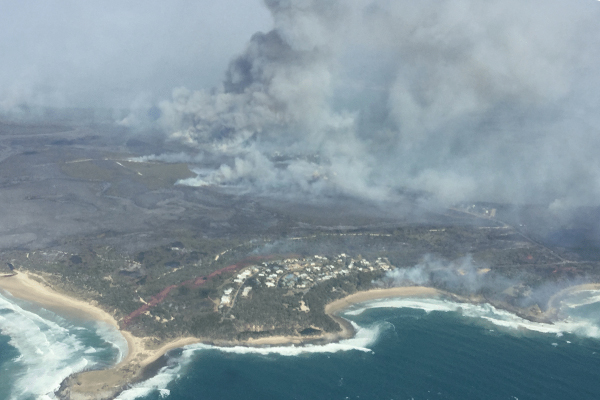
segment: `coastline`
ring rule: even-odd
[[[337,300],[327,304],[324,311],[330,316],[334,316],[341,311],[355,304],[378,299],[397,297],[430,297],[442,294],[443,292],[430,287],[416,286],[408,286],[404,287],[398,287],[383,289],[373,289],[366,291],[361,291]]]
[[[349,322],[338,314],[353,305],[373,300],[398,297],[426,297],[449,296],[458,301],[469,302],[481,302],[486,300],[479,298],[464,298],[429,287],[411,286],[361,291],[329,303],[325,306],[325,313],[336,321],[341,326],[341,331],[314,336],[277,336],[239,341],[225,341],[194,337],[182,337],[167,343],[157,343],[157,339],[150,337],[136,337],[129,332],[120,329],[117,321],[112,315],[95,305],[58,292],[40,276],[27,272],[22,272],[15,275],[0,277],[0,290],[7,291],[14,297],[33,302],[49,309],[70,314],[85,319],[102,321],[112,326],[120,332],[127,341],[128,353],[119,363],[109,369],[82,372],[66,378],[57,393],[59,397],[75,400],[107,399],[115,397],[129,385],[147,378],[148,373],[159,368],[162,362],[161,358],[170,350],[197,343],[208,343],[223,347],[236,346],[248,346],[252,347],[298,345],[313,343],[329,343],[353,337],[356,332]],[[550,298],[546,315],[557,316],[556,304],[566,295],[580,290],[600,290],[600,284],[585,284],[565,288]]]
[[[0,289],[10,293],[13,297],[39,304],[52,310],[62,311],[69,314],[86,319],[101,321],[118,328],[118,324],[114,317],[107,312],[87,302],[64,295],[58,292],[40,276],[33,274],[23,272],[0,277]]]
[[[117,320],[110,314],[99,307],[89,303],[58,292],[39,275],[21,272],[13,275],[0,277],[0,290],[7,292],[13,297],[32,302],[50,310],[71,315],[79,318],[103,322],[117,329],[127,342],[128,349],[127,353],[120,362],[110,369],[84,372],[76,375],[82,389],[86,384],[85,391],[99,394],[121,386],[135,376],[130,371],[130,366],[144,354],[144,347],[143,339],[134,336],[129,332],[120,330]],[[143,365],[148,364],[161,356],[153,354],[143,360]],[[71,392],[71,399],[97,398],[95,397],[83,397]],[[75,378],[71,376],[67,380]],[[165,352],[171,349],[164,349]],[[138,362],[141,367],[142,362]]]
[[[153,363],[170,350],[203,341],[203,339],[192,337],[180,338],[156,348],[148,343],[155,339],[150,337],[137,337],[127,331],[120,329],[117,321],[112,315],[95,305],[58,292],[40,276],[29,272],[23,272],[12,275],[0,277],[0,290],[7,292],[13,297],[32,302],[50,310],[88,320],[101,321],[115,328],[126,340],[128,349],[127,353],[119,363],[108,369],[102,370],[85,371],[68,377],[63,383],[59,391],[64,396],[74,400],[109,398],[121,391],[124,386],[139,379],[147,366]]]
[[[402,287],[386,289],[375,289],[359,292],[327,304],[324,311],[341,326],[341,331],[314,336],[278,336],[240,341],[215,341],[205,338],[189,337],[179,338],[173,341],[156,345],[153,337],[136,337],[129,332],[120,329],[117,321],[112,315],[95,305],[58,292],[41,276],[28,272],[21,272],[14,275],[0,277],[0,290],[10,293],[13,297],[32,302],[54,311],[61,312],[85,319],[105,322],[119,331],[127,341],[128,353],[116,366],[103,370],[85,371],[66,378],[58,392],[59,396],[76,400],[113,398],[128,385],[146,377],[148,368],[153,368],[168,351],[197,343],[211,343],[218,346],[248,346],[255,347],[285,345],[301,345],[309,343],[322,343],[333,342],[353,337],[355,333],[354,329],[348,321],[338,316],[338,312],[354,304],[376,299],[403,296],[432,296],[442,293],[436,289],[424,287]]]
[[[563,289],[551,296],[548,302],[548,308],[544,314],[549,318],[554,318],[558,317],[559,308],[559,304],[562,299],[566,296],[576,292],[591,290],[600,290],[600,283],[588,283],[572,286],[567,287]]]

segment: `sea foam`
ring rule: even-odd
[[[108,343],[118,351],[117,356],[114,362],[116,364],[120,363],[128,354],[129,350],[127,342],[124,336],[117,330],[113,327],[103,322],[95,322],[95,331],[104,341]]]
[[[407,308],[423,310],[428,313],[435,312],[459,312],[465,317],[488,322],[507,332],[516,332],[531,331],[559,336],[567,332],[586,337],[600,338],[600,330],[597,321],[589,318],[579,318],[566,314],[565,318],[552,324],[532,322],[507,311],[499,309],[489,304],[479,304],[461,303],[435,298],[391,298],[375,300],[355,305],[346,310],[342,315],[351,316],[359,315],[369,309],[380,308]],[[204,344],[195,344],[184,347],[180,355],[171,358],[169,364],[161,369],[156,376],[137,384],[117,397],[118,400],[132,400],[157,392],[161,397],[169,395],[167,387],[174,380],[183,375],[194,358],[200,351],[215,350],[225,353],[294,356],[310,353],[333,353],[341,351],[356,351],[369,352],[384,328],[383,324],[366,327],[362,327],[351,321],[357,333],[353,338],[323,345],[285,346],[274,346],[257,348],[244,346],[220,347]],[[600,290],[594,293],[590,291],[589,295],[582,299],[568,298],[564,301],[564,309],[570,309],[596,303],[600,304]]]
[[[185,373],[191,363],[200,352],[212,350],[225,353],[294,356],[303,354],[332,353],[343,351],[353,351],[370,352],[373,345],[377,340],[381,331],[385,328],[383,323],[368,327],[362,327],[351,321],[357,333],[353,338],[323,345],[286,346],[254,347],[241,346],[227,347],[220,347],[204,344],[196,344],[185,346],[179,354],[170,358],[168,365],[162,368],[154,377],[135,385],[130,389],[123,392],[117,400],[131,400],[157,393],[163,398],[169,395],[168,385]],[[435,298],[391,298],[376,300],[356,305],[345,311],[342,315],[351,316],[359,315],[369,309],[378,308],[407,308],[423,310],[428,313],[435,312],[459,312],[465,317],[487,321],[507,332],[516,331],[520,332],[527,331],[561,335],[565,332],[575,333],[586,337],[600,338],[600,331],[596,322],[588,318],[577,318],[567,314],[566,318],[553,324],[547,324],[529,321],[507,311],[499,309],[489,304],[477,304],[461,303]],[[565,309],[571,309],[586,305],[600,302],[600,290],[581,299],[567,298],[564,303]]]
[[[481,304],[461,303],[443,299],[427,298],[398,298],[374,300],[357,305],[343,313],[343,315],[352,316],[359,315],[368,309],[381,308],[407,308],[423,310],[428,313],[435,311],[440,312],[458,312],[466,317],[483,320],[510,331],[521,331],[526,330],[538,332],[559,334],[567,332],[590,338],[600,338],[600,328],[597,321],[592,318],[585,318],[574,315],[571,310],[586,305],[600,303],[600,295],[591,295],[578,302],[567,299],[564,307],[560,311],[564,318],[551,323],[543,323],[531,321],[520,317],[508,311],[500,309],[486,303]]]
[[[103,323],[91,329],[74,325],[55,314],[43,309],[32,312],[23,308],[25,303],[0,295],[0,332],[10,337],[9,343],[21,354],[12,361],[10,371],[12,385],[10,399],[53,399],[55,391],[59,388],[62,381],[71,374],[95,367],[103,360],[97,349],[85,344],[85,338],[89,336],[91,330],[93,335],[106,336],[106,346],[109,341],[116,347],[121,345],[116,335],[121,336],[116,330]]]
[[[600,303],[600,290],[594,290],[588,289],[574,292],[562,298],[560,302],[562,307],[575,308],[596,303]]]
[[[134,385],[131,389],[122,392],[115,400],[133,400],[137,398],[147,396],[152,393],[158,391],[161,397],[169,394],[167,387],[173,381],[184,374],[190,364],[200,352],[212,350],[225,353],[242,354],[277,355],[289,357],[303,354],[334,353],[344,351],[372,352],[370,348],[376,341],[382,328],[379,324],[369,327],[362,327],[352,322],[357,334],[352,338],[335,343],[329,343],[322,345],[315,345],[309,344],[301,346],[292,345],[260,347],[237,346],[227,347],[220,347],[201,343],[184,346],[180,355],[170,359],[168,365],[160,369],[154,377]]]

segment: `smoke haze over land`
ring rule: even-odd
[[[187,185],[225,185],[266,193],[325,195],[341,194],[376,200],[396,199],[405,193],[427,194],[429,201],[445,205],[468,200],[545,204],[558,213],[579,206],[597,206],[600,194],[599,127],[600,85],[598,48],[600,44],[600,4],[590,1],[516,1],[434,0],[425,2],[372,0],[264,0],[273,22],[271,28],[263,6],[232,1],[225,23],[194,24],[194,18],[202,19],[207,4],[192,7],[183,2],[167,7],[153,3],[130,13],[134,23],[146,27],[183,25],[172,37],[152,36],[130,42],[147,51],[118,62],[119,54],[128,54],[126,45],[111,48],[102,59],[92,50],[71,50],[82,59],[78,76],[88,84],[76,92],[59,85],[52,95],[69,100],[89,95],[89,104],[110,106],[111,92],[99,88],[118,86],[134,73],[147,78],[134,79],[121,90],[134,94],[129,103],[158,104],[161,116],[156,123],[198,163],[198,176],[181,182]],[[248,23],[235,30],[233,24],[246,8],[260,17],[255,29]],[[7,90],[8,74],[1,79],[3,108],[19,102],[10,99],[18,90]],[[41,95],[26,85],[34,83],[21,75],[24,95],[19,101],[32,101]],[[183,68],[183,75],[162,68],[162,61]],[[34,63],[38,70],[48,74],[62,66],[51,61],[47,70]],[[174,88],[171,100],[157,101],[167,87]],[[242,48],[241,32],[257,31]],[[227,68],[215,73],[225,57],[233,58]],[[215,49],[218,43],[220,49],[203,58],[202,49]],[[72,15],[89,12],[88,6],[80,6]],[[123,17],[119,26],[132,24],[132,19]],[[96,69],[111,65],[106,76]],[[150,156],[169,161],[170,154]],[[84,28],[73,22],[73,33]],[[102,14],[113,25],[112,15]],[[100,21],[91,30],[109,23]],[[171,158],[184,159],[184,153]]]
[[[513,297],[516,304],[523,308],[536,304],[546,307],[551,296],[563,289],[588,282],[589,278],[584,276],[574,277],[568,279],[552,280],[547,280],[541,284],[533,284],[532,288],[523,282],[528,282],[528,271],[524,270],[510,277],[510,278],[498,270],[492,270],[485,265],[474,261],[473,257],[469,255],[452,260],[448,260],[432,254],[426,254],[418,264],[408,268],[396,268],[387,272],[383,278],[373,283],[382,288],[409,286],[430,286],[465,295],[484,294],[495,298]]]

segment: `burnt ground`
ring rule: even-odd
[[[438,265],[429,272],[428,284],[462,295],[479,295],[509,307],[543,306],[549,295],[566,285],[598,279],[599,246],[593,226],[597,210],[584,210],[574,219],[559,221],[542,206],[531,205],[467,204],[447,209],[418,206],[420,198],[402,195],[396,203],[374,203],[341,195],[313,197],[301,193],[276,195],[214,187],[195,188],[177,185],[177,181],[194,175],[185,163],[131,162],[132,157],[181,151],[175,144],[163,141],[164,134],[153,132],[131,132],[121,127],[58,122],[51,124],[0,124],[0,269],[20,268],[35,271],[62,290],[103,306],[122,322],[142,307],[141,297],[152,303],[154,317],[138,316],[128,328],[137,334],[165,336],[193,334],[230,338],[244,334],[247,326],[267,326],[274,317],[276,331],[250,332],[254,334],[281,334],[317,326],[326,331],[338,328],[321,310],[327,302],[347,293],[368,288],[384,275],[370,272],[348,279],[336,278],[307,290],[312,305],[310,314],[290,312],[294,298],[284,288],[261,298],[257,289],[254,299],[261,305],[237,316],[238,327],[226,312],[214,310],[224,289],[235,279],[235,265],[265,256],[273,260],[319,254],[331,257],[340,253],[371,259],[387,256],[394,267],[409,268],[421,262],[426,255],[435,255]],[[470,256],[477,267],[491,270],[483,281],[472,282],[450,272],[451,260],[460,260]],[[215,271],[227,271],[199,286],[185,282],[202,282]]]
[[[64,123],[42,124],[12,124],[0,122],[0,202],[3,211],[0,215],[0,250],[30,250],[58,246],[74,238],[121,238],[111,241],[129,251],[154,243],[167,243],[182,231],[203,237],[243,238],[265,234],[278,236],[317,229],[350,229],[379,227],[421,220],[429,220],[444,224],[462,223],[460,219],[450,218],[438,213],[424,213],[406,205],[375,205],[344,197],[314,199],[309,197],[278,199],[274,197],[227,192],[214,187],[194,188],[176,185],[176,181],[193,175],[185,164],[135,163],[126,161],[132,157],[179,150],[173,144],[165,143],[156,132],[133,133],[117,126],[90,126]]]

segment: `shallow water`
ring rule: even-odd
[[[488,305],[461,304],[439,299],[387,299],[356,305],[344,313],[358,329],[355,338],[327,345],[299,347],[289,346],[255,349],[242,347],[222,348],[199,344],[169,352],[169,362],[157,375],[121,394],[119,399],[267,399],[567,399],[599,399],[600,393],[600,291],[587,291],[573,294],[561,302],[566,319],[554,325],[533,323]],[[13,299],[0,296],[0,399],[51,399],[53,386],[60,376],[81,368],[82,360],[90,367],[100,367],[116,362],[122,355],[113,328],[83,321],[69,320],[42,309],[34,309]],[[27,385],[35,376],[39,385]]]
[[[0,377],[0,399],[16,399],[21,400],[54,398],[54,392],[65,378],[73,373],[88,369],[96,369],[105,368],[116,363],[126,354],[127,345],[124,339],[115,329],[104,323],[64,317],[27,302],[20,301],[9,296],[0,296],[0,366],[2,373]]]
[[[243,348],[221,349],[197,344],[171,353],[170,365],[154,378],[121,395],[120,399],[266,399],[503,399],[600,399],[600,342],[598,333],[600,305],[593,297],[600,295],[598,291],[578,294],[565,300],[564,305],[570,316],[560,324],[552,325],[533,323],[488,305],[465,305],[437,299],[386,299],[355,306],[344,314],[359,327],[357,338],[321,347],[309,347],[307,351],[293,347],[280,347],[256,350]]]

